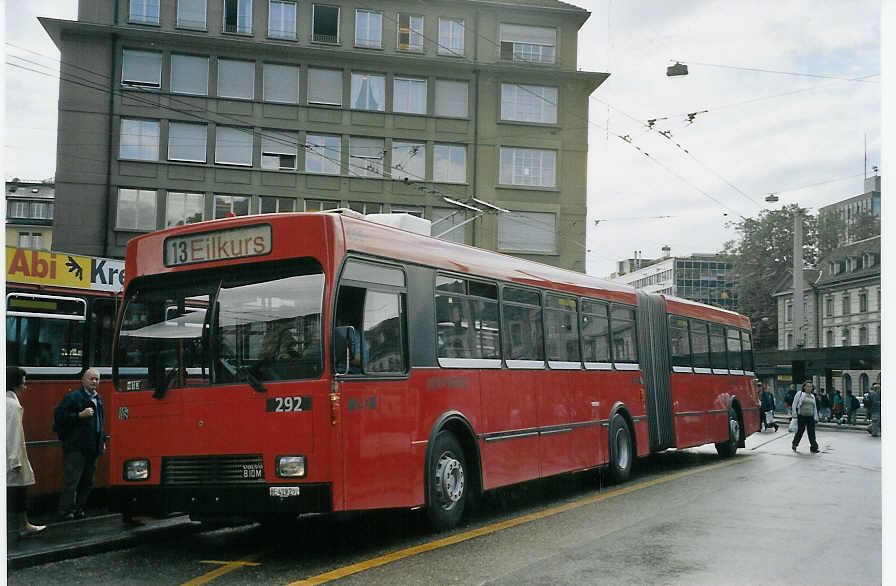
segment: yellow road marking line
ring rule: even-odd
[[[614,497],[633,492],[691,475],[747,461],[747,458],[739,458],[691,470],[687,470],[614,490],[609,492],[529,514],[523,516],[408,548],[365,561],[335,569],[331,571],[291,583],[285,586],[304,586],[322,584],[406,558],[486,535],[602,501]]]
[[[221,567],[184,583],[182,586],[196,586],[208,583],[217,578],[239,568],[247,566],[256,566],[261,564],[253,562],[261,556],[260,552],[245,557],[237,561],[226,561],[204,560],[200,563],[213,564],[220,564]]]

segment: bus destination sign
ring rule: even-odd
[[[268,223],[249,226],[180,236],[173,236],[165,239],[164,262],[166,266],[171,267],[199,263],[227,260],[268,254],[272,249],[272,240],[271,227]]]

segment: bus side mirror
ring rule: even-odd
[[[334,329],[334,335],[333,344],[334,352],[333,357],[336,374],[348,374],[354,353],[356,331],[353,326],[339,326]]]

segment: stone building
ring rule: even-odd
[[[297,0],[79,0],[78,20],[40,19],[61,52],[57,173],[57,235],[53,247],[89,255],[122,256],[128,240],[137,234],[169,226],[225,216],[349,207],[363,213],[406,212],[432,220],[435,235],[584,272],[585,265],[586,173],[589,96],[608,75],[577,70],[577,34],[590,12],[559,0],[481,0],[360,2]]]
[[[881,341],[881,237],[876,236],[841,247],[819,260],[817,269],[804,269],[805,290],[803,296],[805,322],[801,325],[805,332],[805,348],[829,348],[879,345]],[[793,291],[792,276],[787,276],[772,293],[777,300],[778,314],[778,349],[793,350],[801,337],[793,319]],[[837,372],[832,381],[835,389],[844,393],[847,389],[860,396],[869,389],[870,384],[880,379],[880,370],[847,369]],[[823,382],[816,382],[821,387],[825,386]]]

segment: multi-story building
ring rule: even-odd
[[[778,308],[778,348],[782,350],[796,349],[801,341],[805,340],[804,348],[829,348],[876,345],[881,344],[881,237],[876,236],[836,249],[818,261],[818,269],[804,269],[804,322],[798,331],[793,319],[793,279],[789,274],[773,292]],[[850,390],[855,394],[863,394],[880,376],[880,369],[843,369],[831,380],[835,390],[843,391]]]
[[[618,273],[611,276],[611,280],[624,283],[650,293],[660,293],[672,295],[727,309],[736,309],[737,301],[732,272],[732,265],[724,255],[712,254],[693,254],[687,257],[671,257],[669,247],[663,247],[663,258],[653,260],[641,259],[640,267],[623,274]],[[630,260],[617,262],[617,268],[622,269],[630,264]]]
[[[845,199],[833,204],[819,208],[819,217],[825,214],[833,214],[839,217],[842,222],[842,230],[838,237],[841,244],[847,244],[856,241],[855,226],[857,221],[864,213],[880,218],[881,190],[880,176],[876,174],[864,180],[864,193],[856,196]]]
[[[6,182],[6,232],[5,236],[7,245],[23,248],[42,249],[50,250],[53,242],[54,209],[55,195],[55,184],[48,182],[21,181],[16,179]]]
[[[344,1],[282,0],[79,0],[78,21],[40,19],[62,54],[57,165],[58,204],[56,245],[63,249],[92,255],[121,256],[131,236],[158,228],[230,215],[349,207],[361,212],[406,212],[432,220],[435,235],[583,271],[586,209],[586,167],[589,96],[608,74],[577,71],[577,34],[590,12],[557,0]]]

